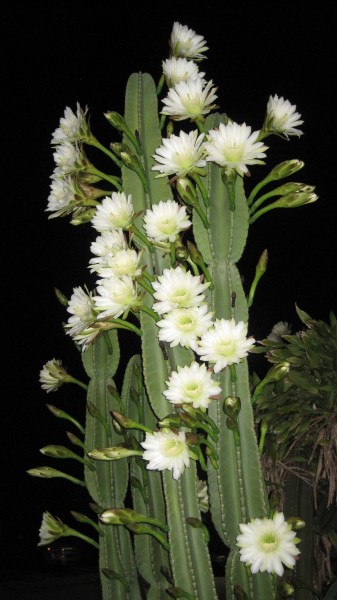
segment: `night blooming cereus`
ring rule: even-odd
[[[49,405],[52,415],[69,421],[76,431],[67,434],[77,453],[63,446],[50,446],[40,451],[55,458],[75,458],[84,468],[83,479],[45,466],[30,470],[30,474],[40,477],[64,477],[88,490],[91,516],[72,512],[74,519],[91,527],[99,547],[103,600],[140,599],[141,578],[151,598],[179,597],[208,600],[217,598],[209,546],[209,535],[203,520],[208,513],[223,544],[227,547],[226,598],[276,599],[277,579],[294,566],[299,554],[297,539],[281,510],[272,514],[262,472],[251,397],[247,361],[256,344],[248,320],[257,285],[267,267],[267,252],[258,257],[255,278],[243,286],[237,265],[242,256],[250,225],[270,210],[307,204],[317,200],[313,187],[295,182],[279,183],[303,167],[300,160],[287,160],[265,172],[268,149],[263,140],[276,134],[286,139],[303,133],[297,128],[304,122],[291,103],[276,95],[269,97],[259,129],[217,111],[217,87],[198,66],[209,50],[204,37],[175,21],[169,41],[169,56],[161,62],[161,74],[156,85],[149,73],[132,73],[127,81],[124,115],[111,111],[104,113],[113,139],[107,148],[91,132],[88,119],[89,109],[67,107],[52,138],[55,163],[47,209],[50,218],[68,217],[72,225],[87,227],[91,254],[86,285],[76,282],[68,297],[57,289],[58,298],[65,308],[64,330],[81,354],[87,384],[69,375],[59,358],[47,361],[40,373],[40,381],[46,392],[56,392],[65,383],[74,383],[87,390],[85,426],[66,412]],[[69,530],[57,518],[45,512],[41,533],[43,544]],[[107,173],[97,162],[100,151],[112,161]],[[124,381],[117,370],[121,354],[126,366]],[[253,171],[262,180],[255,184],[245,177]]]

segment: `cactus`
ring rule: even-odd
[[[91,134],[84,110],[77,109],[77,133],[65,137],[61,126],[54,135],[56,142],[72,144],[77,153],[71,169],[63,173],[63,185],[75,185],[73,199],[60,210],[50,207],[56,217],[72,214],[71,224],[93,223],[95,227],[107,183],[117,190],[110,197],[124,202],[123,215],[113,229],[118,232],[120,243],[137,252],[138,258],[134,276],[113,276],[110,282],[112,293],[118,284],[128,286],[128,298],[123,311],[105,305],[104,281],[111,276],[111,264],[106,261],[94,294],[76,290],[74,300],[61,299],[72,315],[65,328],[82,352],[84,369],[89,379],[84,443],[85,483],[99,527],[99,560],[104,600],[148,598],[184,598],[196,600],[217,600],[217,593],[209,545],[209,537],[198,493],[199,480],[207,482],[211,517],[217,533],[228,551],[225,574],[227,599],[269,600],[276,597],[275,578],[269,573],[254,573],[241,561],[237,539],[240,524],[270,516],[270,507],[261,468],[250,390],[247,351],[226,366],[214,368],[210,359],[207,372],[216,389],[221,389],[221,397],[211,400],[207,409],[182,401],[173,407],[166,394],[169,378],[186,367],[203,364],[199,356],[200,332],[189,342],[171,343],[159,335],[162,315],[154,305],[155,284],[167,272],[180,268],[203,284],[203,307],[207,306],[206,322],[247,325],[256,286],[266,267],[266,256],[261,257],[250,291],[244,290],[237,265],[243,254],[250,225],[264,213],[277,207],[294,206],[314,201],[313,189],[298,184],[258,197],[260,189],[269,183],[284,178],[301,167],[300,161],[289,161],[276,166],[246,199],[243,174],[239,167],[225,167],[201,155],[203,166],[173,177],[159,175],[153,167],[156,151],[174,130],[175,120],[160,113],[158,99],[164,84],[164,75],[157,86],[149,73],[132,73],[127,82],[124,115],[109,111],[105,117],[120,138],[107,149]],[[179,232],[165,242],[151,238],[145,226],[145,212],[167,201],[183,209],[193,227],[185,236]],[[143,443],[153,432],[179,436],[188,452],[178,474],[169,466],[156,468],[146,463]],[[213,105],[190,119],[205,139],[232,122]],[[111,158],[118,175],[107,174],[95,167],[84,153],[84,146],[98,148]],[[114,381],[120,358],[119,344],[130,355],[121,389]],[[67,382],[83,384],[63,373],[59,362],[53,374],[54,389]],[[261,152],[266,149],[260,141],[275,132],[268,120],[255,140]],[[135,354],[122,346],[125,330],[135,338],[131,343],[139,346]],[[80,298],[85,310],[76,313],[76,301]],[[266,200],[276,195],[282,199],[265,205]],[[207,88],[211,102],[214,95],[209,84]]]

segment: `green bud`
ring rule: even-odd
[[[83,210],[83,209],[76,211],[73,213],[74,215],[69,223],[75,226],[90,222],[92,219],[95,213],[95,208],[90,208]]]
[[[120,155],[120,157],[124,165],[132,170],[136,171],[137,172],[142,171],[142,167],[138,157],[129,150],[127,151],[122,151]]]
[[[111,111],[104,113],[105,117],[112,126],[118,130],[124,132],[127,127],[126,124],[125,120],[123,116],[117,112]]]
[[[191,527],[196,528],[200,528],[203,530],[205,542],[207,544],[209,543],[210,539],[209,531],[205,525],[200,519],[192,517],[188,517],[187,516],[186,521]]]
[[[296,159],[292,159],[283,162],[275,166],[271,171],[268,176],[269,181],[278,180],[287,177],[298,171],[304,167],[304,162]]]
[[[144,431],[148,433],[152,433],[152,430],[147,427],[141,423],[135,421],[129,418],[125,415],[116,411],[111,411],[112,416],[116,420],[119,425],[125,429],[136,429]]]
[[[40,449],[40,452],[45,455],[57,458],[71,458],[73,457],[75,453],[74,453],[66,447],[62,446],[54,445],[50,445],[44,447]]]
[[[161,428],[167,428],[169,429],[173,427],[178,427],[181,425],[181,421],[180,417],[176,414],[171,414],[166,416],[163,420],[159,421],[158,424]]]
[[[117,460],[125,458],[128,458],[132,456],[139,456],[143,454],[141,451],[133,450],[120,446],[116,446],[118,447],[99,448],[91,450],[88,454],[89,457],[98,460]]]
[[[291,518],[287,518],[287,521],[291,526],[294,531],[298,531],[301,530],[306,527],[306,524],[304,520],[298,517],[289,517]]]
[[[189,206],[193,207],[199,204],[198,198],[197,191],[195,187],[189,179],[185,178],[180,178],[177,180],[176,187],[177,191],[183,202]]]
[[[69,302],[68,298],[57,288],[54,288],[54,291],[57,299],[60,303],[62,305],[66,307],[68,306],[68,302]]]
[[[65,473],[58,470],[45,466],[41,466],[43,467],[38,467],[30,469],[26,471],[29,475],[33,476],[47,479],[54,478],[63,478],[68,480],[81,486],[86,487],[86,483],[85,482]]]
[[[294,595],[295,591],[295,589],[293,585],[288,582],[284,582],[286,581],[282,582],[280,586],[281,596],[282,598],[286,598],[291,597]]]
[[[188,250],[185,246],[179,245],[177,245],[175,251],[177,260],[184,261],[188,259],[189,258],[189,254]]]
[[[169,530],[168,526],[162,523],[158,520],[139,513],[132,509],[126,508],[111,508],[104,511],[99,517],[100,521],[106,524],[117,525],[125,525],[141,523],[145,523],[150,524],[159,528],[166,532]]]
[[[290,363],[288,361],[284,361],[274,365],[267,373],[263,380],[258,383],[254,391],[252,398],[252,404],[254,404],[257,398],[266,385],[270,383],[277,382],[281,380],[286,376],[289,371],[290,367]]]
[[[227,416],[232,418],[236,421],[241,409],[241,401],[239,397],[229,396],[225,398],[223,405],[223,409],[225,413]]]
[[[122,152],[131,152],[131,151],[128,145],[120,142],[115,142],[110,144],[110,147],[116,155],[120,158]]]
[[[295,193],[289,194],[280,198],[277,202],[273,203],[273,207],[288,208],[292,208],[301,206],[307,204],[312,203],[318,200],[318,195],[314,193],[310,192],[297,192]]]

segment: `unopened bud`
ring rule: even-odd
[[[283,208],[293,208],[301,206],[307,204],[312,203],[318,200],[318,195],[314,193],[306,192],[297,192],[295,193],[289,194],[280,198],[277,202],[273,203],[273,206]]]
[[[62,305],[66,307],[68,306],[68,302],[69,302],[68,298],[57,288],[54,288],[54,291],[57,299],[60,303]]]
[[[176,188],[179,195],[184,203],[190,206],[195,206],[199,204],[198,199],[197,191],[195,187],[189,179],[185,178],[179,178],[177,181]]]
[[[294,531],[298,531],[304,529],[306,525],[305,521],[302,519],[298,517],[289,517],[291,518],[287,518],[287,521],[291,526]]]
[[[288,598],[293,596],[295,592],[295,589],[293,585],[288,582],[282,582],[280,587],[281,595],[282,598]]]
[[[117,112],[112,111],[108,111],[110,112],[104,113],[104,115],[110,124],[118,130],[121,131],[125,131],[126,127],[127,128],[125,120],[123,116]]]
[[[79,225],[90,222],[92,219],[95,213],[95,208],[89,208],[82,211],[77,211],[74,215],[70,222],[71,224],[76,226]]]
[[[271,171],[268,176],[269,181],[278,180],[289,176],[298,171],[304,167],[304,162],[296,159],[292,159],[283,162],[275,166]]]
[[[121,152],[130,152],[130,149],[128,145],[120,142],[115,142],[110,144],[110,147],[116,155],[120,158],[121,154]]]
[[[142,455],[142,451],[133,450],[120,446],[116,446],[118,447],[99,448],[91,450],[88,454],[89,457],[98,460],[118,460],[129,457]]]
[[[148,433],[152,433],[152,430],[151,430],[147,427],[141,423],[135,421],[129,418],[125,415],[116,411],[111,411],[111,413],[113,417],[122,428],[127,429],[136,429],[144,431]]]
[[[39,449],[42,454],[56,458],[72,458],[74,455],[74,453],[66,447],[62,446],[54,445],[49,445]]]
[[[239,415],[241,408],[241,401],[239,397],[229,396],[225,398],[223,405],[223,409],[226,415],[235,419],[236,420],[238,415]]]

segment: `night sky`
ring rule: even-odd
[[[88,106],[92,130],[106,146],[117,138],[102,114],[110,109],[123,112],[124,90],[129,75],[136,71],[150,72],[157,82],[161,74],[161,61],[168,57],[168,40],[174,20],[186,25],[205,37],[210,49],[200,68],[218,87],[220,110],[239,123],[246,122],[255,130],[261,126],[269,96],[276,94],[288,99],[302,115],[304,136],[288,141],[268,137],[267,166],[251,168],[252,178],[245,182],[247,192],[277,163],[294,157],[303,160],[306,166],[291,179],[315,186],[319,199],[316,203],[292,210],[272,211],[253,225],[239,268],[247,287],[254,275],[256,262],[264,248],[269,252],[268,270],[260,284],[250,316],[250,334],[259,339],[266,336],[277,321],[288,321],[296,331],[300,326],[295,309],[296,304],[315,318],[328,321],[330,311],[337,312],[336,301],[336,136],[337,132],[335,90],[336,56],[336,18],[328,2],[310,6],[305,2],[293,3],[290,9],[281,4],[275,12],[270,11],[271,2],[201,3],[194,12],[186,3],[140,3],[122,13],[115,2],[68,2],[58,1],[8,5],[3,16],[2,52],[3,62],[1,71],[3,108],[1,121],[2,169],[2,221],[3,319],[5,334],[2,339],[2,451],[1,520],[4,533],[16,535],[21,532],[37,543],[42,511],[47,510],[69,521],[68,510],[86,511],[88,497],[61,480],[42,480],[29,477],[25,471],[34,466],[51,465],[66,471],[69,465],[42,456],[38,449],[50,443],[67,445],[64,426],[49,413],[45,403],[54,404],[80,418],[85,409],[81,391],[68,386],[55,394],[47,394],[40,389],[39,372],[46,360],[59,357],[74,376],[82,377],[81,359],[69,336],[65,336],[61,325],[67,314],[54,297],[54,285],[70,297],[73,287],[91,283],[88,265],[90,243],[96,236],[90,225],[76,228],[66,218],[49,220],[45,211],[54,164],[50,139],[66,107]]]

